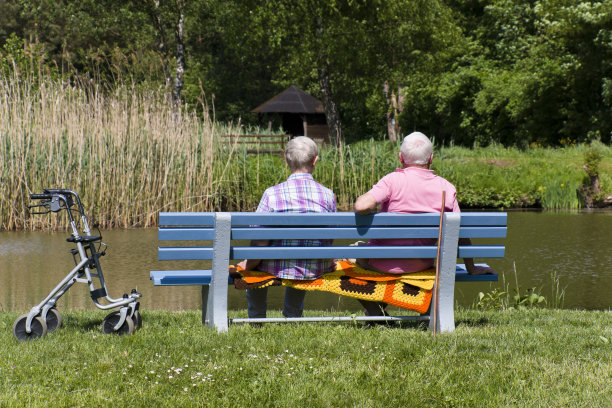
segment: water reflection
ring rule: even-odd
[[[561,279],[562,286],[567,286],[565,308],[608,309],[612,307],[611,291],[612,285],[612,213],[557,213],[511,212],[509,216],[508,238],[503,241],[507,246],[505,259],[488,261],[495,269],[503,273],[507,281],[514,287],[514,267],[516,267],[518,281],[523,290],[532,287],[539,287],[543,295],[551,298],[551,272],[556,271]],[[205,262],[157,262],[157,231],[153,229],[103,231],[103,239],[108,245],[107,255],[100,260],[111,296],[118,297],[134,288],[143,293],[142,306],[147,309],[196,309],[201,307],[200,287],[154,287],[149,279],[149,270],[180,269],[205,269],[211,266]],[[25,311],[42,300],[74,266],[66,233],[16,232],[1,232],[0,237],[0,311]],[[359,310],[357,301],[326,293],[311,292],[306,297],[306,308]],[[60,301],[59,308],[76,309],[95,309],[85,284],[76,284]],[[492,283],[476,284],[457,284],[457,302],[467,307],[475,300],[478,291],[490,290]],[[230,307],[234,309],[247,308],[243,292],[230,290]],[[270,308],[281,309],[283,288],[271,288],[270,293]]]
[[[149,278],[149,270],[211,269],[210,261],[157,262],[157,229],[141,229],[136,230],[117,230],[103,231],[103,240],[108,246],[106,256],[101,258],[101,264],[110,296],[117,298],[134,288],[143,294],[142,307],[146,309],[188,310],[201,308],[201,287],[190,286],[168,287],[154,287]],[[0,232],[0,311],[25,311],[42,301],[49,293],[75,266],[70,250],[74,246],[66,242],[68,233],[18,232]],[[95,309],[90,297],[88,288],[85,284],[77,283],[59,300],[59,307],[69,309]],[[356,301],[322,293],[312,293],[307,296],[306,307],[331,309],[336,308],[358,310]],[[246,309],[246,300],[242,291],[230,290],[229,307],[235,309]],[[271,288],[269,298],[270,309],[282,304],[282,288]]]

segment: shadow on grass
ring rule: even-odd
[[[94,317],[89,317],[79,316],[81,317],[64,318],[63,323],[63,327],[67,328],[69,327],[81,332],[94,331],[98,331],[101,329],[102,325],[104,319],[96,316]]]
[[[489,319],[482,317],[481,318],[475,319],[460,319],[456,320],[456,327],[462,326],[463,325],[471,327],[482,327],[490,324],[490,323]]]
[[[428,323],[421,321],[390,321],[386,322],[382,321],[380,322],[366,322],[361,324],[361,327],[365,329],[373,329],[377,327],[385,327],[391,329],[409,329],[423,331],[428,331]]]

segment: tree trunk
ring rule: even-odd
[[[174,101],[178,103],[181,99],[181,95],[184,82],[183,77],[185,70],[185,60],[184,37],[183,33],[184,21],[184,4],[183,0],[177,0],[176,2],[179,15],[178,18],[175,29],[175,33],[177,52],[177,64],[174,82],[173,97]]]
[[[397,120],[397,116],[403,109],[403,104],[402,87],[398,85],[397,96],[394,90],[391,90],[391,94],[389,96],[389,84],[385,81],[383,85],[383,89],[385,97],[389,106],[387,110],[387,122],[388,136],[390,141],[395,142],[397,141],[401,134],[401,129]]]
[[[343,139],[341,122],[338,110],[333,98],[333,95],[327,66],[324,62],[318,69],[319,83],[322,95],[322,102],[324,106],[327,124],[330,132],[331,143],[335,146],[339,146]]]
[[[342,142],[342,129],[340,117],[337,107],[334,100],[329,73],[329,67],[327,62],[325,53],[322,47],[318,47],[317,53],[318,55],[317,61],[318,67],[317,71],[319,86],[321,91],[323,104],[330,136],[330,142],[335,146],[339,146]],[[322,20],[319,16],[316,20],[316,37],[319,42],[322,42],[323,34],[323,27]]]
[[[158,50],[162,57],[163,61],[163,70],[166,82],[167,89],[171,85],[172,80],[170,72],[168,65],[168,51],[166,45],[165,35],[162,22],[159,8],[160,6],[160,0],[153,0],[154,9],[151,12],[151,17],[153,21],[153,24],[157,32],[158,42],[157,46]]]

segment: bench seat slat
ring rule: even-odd
[[[171,270],[169,271],[150,271],[150,278],[155,286],[170,286],[193,285],[210,285],[212,274],[212,270]],[[473,282],[498,281],[498,275],[472,275],[468,274],[464,264],[458,264],[456,270],[456,276],[455,280],[458,282]],[[489,266],[486,264],[476,264],[479,266]],[[229,278],[229,284],[233,283],[231,278]]]
[[[155,286],[167,286],[190,285],[210,285],[212,278],[212,270],[173,270],[169,271],[150,271],[150,278]],[[228,282],[233,285],[233,280],[228,274]]]
[[[311,226],[317,225],[330,226],[353,226],[357,225],[370,226],[398,225],[411,226],[436,226],[439,222],[439,213],[412,214],[408,217],[404,214],[382,213],[364,216],[349,212],[340,213],[307,213],[303,214],[285,213],[280,218],[277,213],[231,213],[233,226],[266,225],[270,226],[279,225],[288,225]],[[171,212],[160,213],[159,226],[214,226],[214,213],[190,212],[175,213]],[[506,226],[507,217],[505,213],[462,213],[461,220],[461,226]]]
[[[406,247],[398,246],[383,246],[373,247],[363,246],[359,247],[349,246],[305,247],[243,247],[238,246],[230,248],[230,259],[315,259],[360,258],[435,258],[437,253],[437,246]],[[159,260],[210,260],[213,256],[213,248],[209,247],[158,247]],[[499,245],[473,245],[469,246],[460,246],[458,256],[462,258],[491,257],[504,257],[504,246]]]

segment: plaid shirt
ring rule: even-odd
[[[292,174],[286,181],[267,189],[264,193],[256,212],[292,212],[296,213],[315,212],[336,212],[336,203],[334,193],[329,189],[314,181],[312,174]],[[333,271],[334,263],[330,260],[318,259],[288,260],[262,260],[256,269],[284,279],[293,279],[302,280],[315,279],[328,272]],[[331,246],[332,240],[274,240],[270,242],[270,246]]]

